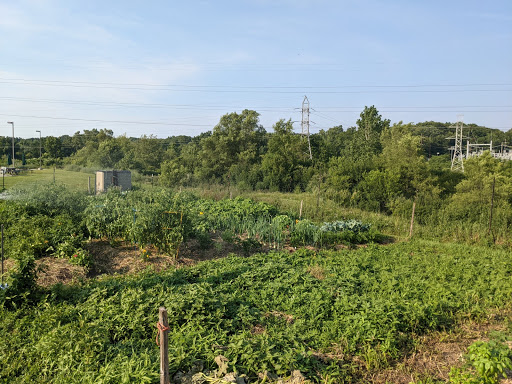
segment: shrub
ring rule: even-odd
[[[10,274],[7,280],[7,288],[3,290],[5,305],[9,308],[15,308],[25,303],[30,303],[34,301],[38,291],[36,281],[37,277],[35,259],[33,255],[25,251],[19,254],[16,260],[16,267]]]

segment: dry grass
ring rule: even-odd
[[[462,366],[464,361],[463,357],[469,345],[476,341],[488,341],[491,331],[502,331],[506,329],[505,320],[512,317],[512,312],[503,312],[490,315],[486,321],[482,323],[471,321],[466,321],[459,324],[453,332],[437,332],[422,336],[418,336],[415,340],[416,348],[400,361],[396,361],[391,367],[385,369],[369,371],[364,376],[364,381],[381,384],[387,383],[406,384],[423,380],[429,378],[438,381],[448,382],[451,368]],[[511,379],[503,379],[501,383],[511,383]]]
[[[87,270],[83,267],[71,264],[67,259],[60,259],[53,257],[43,257],[43,258],[36,260],[37,280],[37,284],[43,287],[48,287],[58,283],[69,284],[85,279],[87,276]],[[6,259],[4,262],[4,269],[5,279],[8,276],[11,269],[15,268],[16,262],[12,259]]]
[[[287,324],[291,324],[294,322],[294,318],[292,315],[284,313],[285,312],[275,311],[271,311],[264,314],[265,317],[273,316],[277,318],[280,318],[285,320]]]
[[[177,268],[194,265],[202,261],[226,257],[231,253],[240,253],[240,247],[223,241],[217,233],[210,237],[213,245],[206,249],[202,249],[198,241],[193,239],[181,245],[177,257],[161,253],[156,249],[151,247],[147,248],[150,254],[147,258],[143,258],[139,249],[133,245],[121,243],[113,248],[107,240],[92,240],[86,246],[92,257],[92,264],[89,269],[69,263],[68,259],[59,259],[51,256],[42,258],[36,261],[38,281],[39,286],[48,287],[57,283],[70,284],[83,280],[103,275],[126,275],[138,273],[149,268],[157,272],[171,268]],[[5,276],[15,265],[15,261],[7,258],[4,262]]]
[[[315,266],[309,266],[308,268],[308,272],[314,277],[319,280],[321,280],[325,279],[325,272],[324,268],[318,265],[313,265]]]

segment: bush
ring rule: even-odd
[[[15,308],[25,303],[32,303],[35,299],[38,291],[36,281],[37,277],[35,260],[34,256],[27,252],[21,252],[16,259],[16,267],[10,274],[7,280],[7,288],[2,290],[4,295],[3,299],[7,308]]]
[[[306,219],[304,220],[297,220],[294,229],[291,234],[291,246],[303,246],[313,244],[315,240],[315,235],[318,230],[318,226],[311,221]]]
[[[456,384],[467,384],[478,383],[491,384],[498,383],[500,377],[506,376],[506,370],[512,370],[512,351],[506,343],[496,340],[491,340],[487,342],[479,341],[475,342],[468,347],[467,364],[463,369],[458,369],[454,368],[450,373],[450,382]]]

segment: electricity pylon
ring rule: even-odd
[[[301,135],[307,137],[309,153],[310,160],[312,160],[312,154],[310,140],[309,127],[310,123],[309,118],[310,111],[309,106],[309,101],[306,95],[304,98],[302,105],[302,120],[301,125],[302,131]]]
[[[459,114],[458,119],[455,128],[456,128],[455,141],[454,149],[451,166],[451,171],[459,171],[464,172],[463,155],[462,149],[463,131],[463,116]]]

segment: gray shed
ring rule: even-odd
[[[96,193],[105,192],[108,188],[113,187],[119,187],[123,191],[129,190],[132,186],[131,181],[131,172],[127,170],[114,170],[108,171],[105,170],[101,171],[96,171]]]

